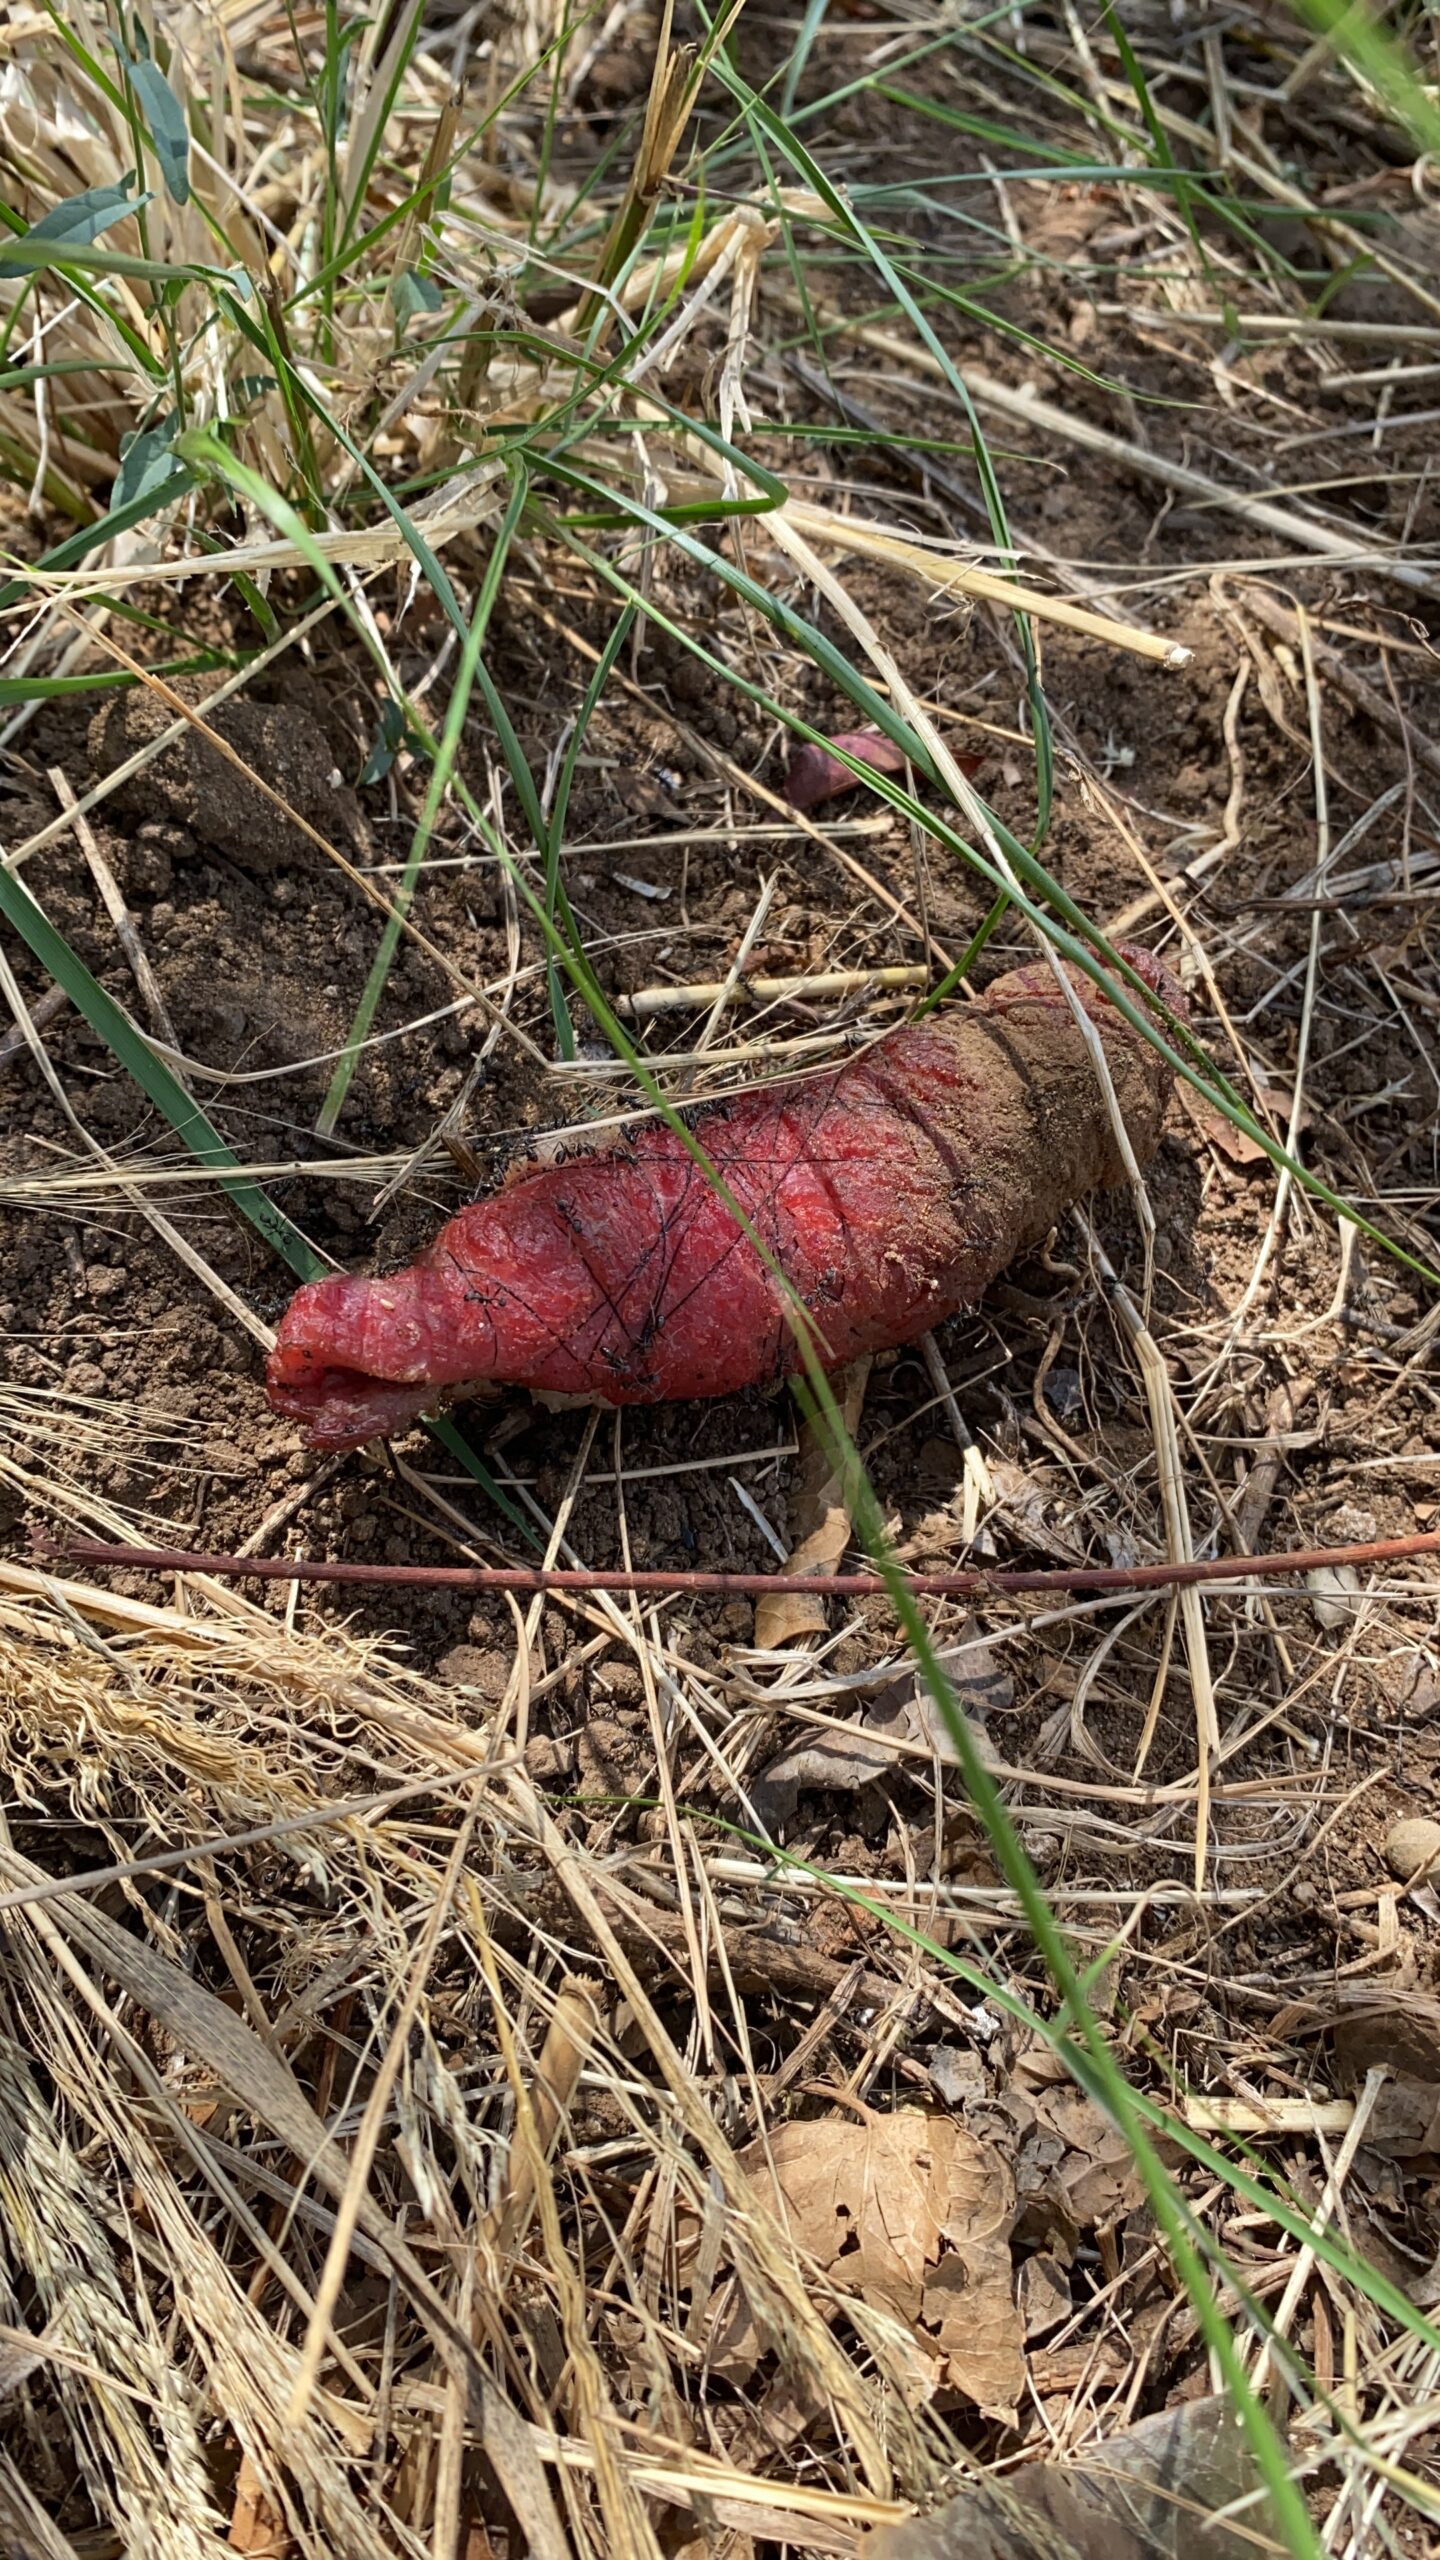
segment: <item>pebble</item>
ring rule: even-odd
[[[1316,1620],[1323,1629],[1333,1630],[1342,1626],[1359,1611],[1363,1604],[1363,1592],[1359,1575],[1352,1565],[1314,1567],[1307,1572],[1306,1579]]]
[[[1424,1817],[1406,1817],[1395,1823],[1387,1834],[1384,1844],[1385,1860],[1392,1874],[1406,1883],[1423,1868],[1440,1861],[1440,1822]]]

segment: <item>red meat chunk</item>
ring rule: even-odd
[[[648,1123],[627,1142],[521,1170],[500,1192],[453,1217],[418,1262],[383,1279],[336,1276],[302,1287],[285,1315],[267,1373],[272,1407],[301,1421],[312,1445],[336,1449],[401,1429],[463,1388],[491,1381],[621,1404],[718,1395],[779,1380],[801,1365],[781,1291],[740,1225],[666,1124]],[[692,1132],[815,1320],[829,1364],[906,1342],[973,1300],[1017,1252],[1041,1239],[1079,1197],[1125,1178],[1113,1123],[1081,1029],[1046,964],[1038,961],[997,980],[982,999],[894,1032],[845,1065],[696,1110]],[[1081,1001],[1098,1026],[1129,1138],[1142,1164],[1157,1146],[1171,1077],[1162,1058],[1080,977]],[[1179,1008],[1179,991],[1147,954],[1130,959]]]

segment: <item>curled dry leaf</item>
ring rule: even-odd
[[[816,2261],[836,2287],[902,2319],[933,2366],[933,2382],[962,2393],[989,2414],[1012,2424],[1024,2381],[1023,2330],[1015,2300],[1009,2237],[1014,2215],[1014,2183],[1004,2155],[952,2120],[907,2110],[868,2120],[791,2121],[741,2156],[759,2192],[772,2199],[778,2184],[780,2208],[797,2245]]]
[[[857,788],[858,777],[839,757],[816,744],[804,743],[792,753],[786,774],[785,797],[792,807],[806,811],[839,794]],[[902,773],[908,762],[902,750],[880,732],[871,730],[837,734],[831,743],[844,753],[882,773]]]
[[[232,2551],[246,2555],[246,2560],[290,2560],[295,2546],[280,2512],[248,2454],[242,2456],[237,2477],[228,2542]]]
[[[978,1620],[968,1615],[953,1646],[938,1649],[937,1659],[982,1752],[986,1747],[984,1724],[989,1713],[1005,1713],[1014,1703],[1014,1685],[996,1648],[983,1642]],[[942,1761],[953,1763],[959,1758],[950,1730],[923,1676],[913,1664],[874,1697],[866,1713],[866,1725],[931,1748]]]
[[[1415,1986],[1356,1981],[1336,1985],[1330,1999],[1310,2013],[1312,2024],[1326,2026],[1333,2035],[1338,2079],[1343,2087],[1356,2086],[1370,2068],[1382,2062],[1411,2077],[1440,2085],[1440,1998]]]
[[[1330,2020],[1337,2078],[1343,2087],[1357,2087],[1369,2070],[1383,2064],[1388,2073],[1371,2112],[1365,2135],[1367,2147],[1395,2160],[1424,2159],[1440,2154],[1440,2000],[1416,1987],[1393,1982],[1385,1985],[1356,1983],[1337,1987],[1337,2011]]]
[[[851,1791],[886,1777],[895,1769],[895,1752],[881,1739],[868,1739],[858,1730],[853,1734],[813,1734],[775,1759],[751,1782],[750,1793],[753,1806],[772,1833],[794,1818],[801,1789]]]
[[[1240,2421],[1223,2396],[1165,2410],[1091,2450],[1075,2464],[1037,2463],[1006,2479],[992,2474],[929,2517],[875,2531],[862,2538],[863,2560],[1184,2560],[1203,2552],[1208,2560],[1256,2560],[1256,2553],[1269,2548],[1264,2513],[1248,2510],[1233,2529],[1212,2519],[1254,2488],[1253,2466]]]
[[[1246,1168],[1266,1161],[1266,1150],[1232,1122],[1214,1105],[1188,1085],[1181,1084],[1180,1091],[1182,1106],[1199,1135],[1231,1163]]]
[[[771,1829],[792,1819],[802,1789],[853,1790],[894,1774],[901,1761],[894,1743],[922,1745],[945,1764],[956,1765],[959,1757],[951,1732],[919,1669],[911,1662],[872,1696],[861,1722],[845,1732],[810,1734],[766,1766],[751,1785],[752,1801]],[[956,1645],[937,1654],[981,1758],[996,1758],[984,1721],[988,1710],[1003,1711],[1013,1704],[1014,1686],[992,1647],[978,1642],[978,1622],[969,1618]],[[756,1610],[757,1643],[761,1630],[787,1629],[785,1640],[791,1643],[813,1623],[809,1617],[785,1622],[786,1595],[761,1599]],[[788,1605],[823,1617],[822,1604],[796,1594]]]
[[[841,793],[858,788],[859,777],[834,753],[819,744],[805,743],[793,751],[786,774],[785,797],[794,808],[806,811]],[[834,734],[830,746],[881,773],[904,773],[908,761],[904,752],[878,730]],[[977,753],[957,753],[954,761],[968,777],[977,771],[983,758]]]
[[[794,1505],[797,1541],[783,1568],[788,1575],[812,1574],[820,1579],[837,1573],[850,1541],[852,1527],[851,1494],[825,1435],[807,1420],[800,1435],[801,1477]],[[757,1650],[780,1651],[805,1642],[826,1628],[824,1597],[818,1592],[813,1598],[807,1594],[762,1594],[755,1609],[754,1640]],[[837,1399],[847,1435],[854,1442],[872,1362],[868,1354],[850,1363],[836,1383]],[[846,1776],[816,1778],[813,1783],[840,1785],[860,1782]]]
[[[1044,2336],[1072,2315],[1073,2305],[1068,2272],[1060,2260],[1048,2252],[1041,2252],[1025,2261],[1020,2270],[1018,2293],[1027,2341]]]

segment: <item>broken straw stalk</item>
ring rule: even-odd
[[[773,978],[751,978],[669,986],[658,985],[616,998],[614,1007],[623,1016],[640,1019],[668,1012],[700,1010],[727,996],[763,1005],[797,998],[812,1002],[843,996],[859,989],[882,991],[919,991],[928,983],[928,971],[920,964],[802,974]]]

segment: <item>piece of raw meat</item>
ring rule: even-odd
[[[781,1291],[735,1218],[668,1126],[654,1121],[624,1140],[518,1171],[497,1194],[458,1213],[418,1262],[385,1278],[331,1277],[302,1287],[285,1315],[267,1373],[272,1407],[303,1422],[311,1445],[336,1449],[401,1429],[463,1388],[491,1381],[617,1404],[720,1395],[777,1381],[801,1365]],[[688,1125],[813,1317],[828,1365],[910,1340],[972,1300],[1018,1251],[1040,1240],[1080,1196],[1125,1178],[1110,1112],[1079,1024],[1047,965],[1036,961],[996,980],[983,997],[891,1033],[845,1065],[696,1109]],[[1158,1053],[1078,974],[1075,987],[1099,1029],[1129,1138],[1142,1165],[1156,1150],[1171,1079]],[[1177,1011],[1181,995],[1157,961],[1135,951],[1126,955]]]

